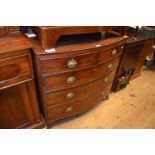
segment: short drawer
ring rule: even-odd
[[[31,63],[31,58],[29,54],[23,54],[25,55],[16,56],[3,59],[0,60],[0,89],[1,89],[10,85],[13,85],[20,82],[30,79],[34,78],[33,77]]]
[[[98,62],[101,63],[102,63],[108,60],[109,59],[113,58],[121,54],[122,52],[122,45],[118,46],[117,47],[105,50],[103,48],[103,51],[101,47],[99,55],[98,59]]]
[[[93,65],[95,64],[97,57],[96,58],[96,53],[91,53],[91,54],[75,55],[66,57],[58,58],[53,59],[52,57],[50,58],[40,58],[41,68],[42,74],[49,74],[62,73],[64,72],[76,70],[82,68]]]
[[[91,94],[91,95],[76,101],[69,104],[61,105],[62,106],[52,107],[47,109],[47,115],[48,121],[57,120],[65,118],[78,114],[80,114],[80,113],[85,111],[89,109],[99,102],[103,97],[103,96],[107,96],[109,93],[111,88],[111,84],[108,85],[108,86],[101,90],[96,92],[93,94]]]
[[[84,84],[97,79],[97,78],[101,77],[106,74],[110,72],[117,67],[119,63],[120,57],[118,57],[114,59],[107,62],[103,64],[97,65],[93,67],[91,67],[77,71],[75,71],[68,73],[61,74],[50,76],[45,77],[43,78],[44,90],[45,92],[49,91],[53,91],[65,89],[71,88],[79,85]]]
[[[63,91],[59,91],[51,93],[46,93],[46,102],[47,106],[51,106],[60,105],[65,103],[69,103],[79,99],[85,96],[87,96],[98,90],[99,90],[104,87],[108,84],[113,81],[116,71],[116,69],[109,73],[109,74],[102,77],[94,81],[84,85],[69,89]]]

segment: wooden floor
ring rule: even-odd
[[[57,129],[59,128],[63,129],[70,128],[72,129],[77,128],[128,128],[155,128],[155,71],[143,71],[141,76],[131,81],[127,88],[124,89],[119,92],[110,94],[110,96],[109,100],[100,103],[89,111],[77,117],[63,121],[52,127]]]

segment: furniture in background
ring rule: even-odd
[[[142,26],[141,28],[137,28],[137,31],[135,32],[135,36],[140,38],[144,38],[145,40],[143,47],[137,60],[135,66],[135,71],[131,78],[132,79],[133,79],[138,76],[140,76],[142,68],[144,64],[144,62],[147,56],[148,55],[152,52],[153,48],[153,45],[155,45],[155,27],[153,26]]]
[[[43,113],[48,129],[53,125],[53,123],[59,120],[79,114],[86,111],[97,104],[102,100],[107,98],[110,92],[113,81],[121,56],[124,43],[124,38],[111,35],[105,32],[103,33],[93,33],[88,34],[86,28],[86,34],[83,34],[85,32],[83,28],[83,32],[81,36],[81,34],[62,36],[51,50],[45,50],[42,45],[42,40],[41,42],[37,39],[32,39],[33,47],[33,56],[35,67],[37,81],[38,91],[42,113]],[[52,43],[47,40],[42,38],[47,44]],[[79,27],[79,31],[81,31],[81,27]],[[45,29],[50,29],[50,26]],[[78,29],[76,26],[76,33]],[[91,30],[94,29],[90,27]],[[48,35],[50,36],[50,32]]]
[[[117,30],[120,34],[124,35],[126,27],[124,26],[33,26],[35,27],[31,27],[34,32],[37,33],[38,37],[38,38],[43,49],[48,49],[55,48],[56,43],[60,38],[60,37],[64,35],[81,34],[98,33],[96,32],[108,31]],[[117,34],[116,31],[115,33]]]
[[[155,30],[152,29],[154,28],[143,27],[140,29],[138,28],[134,29],[129,27],[127,31],[126,30],[126,34],[128,37],[126,40],[126,44],[124,48],[124,51],[120,63],[112,88],[113,91],[117,91],[121,89],[126,87],[130,80],[131,80],[139,76],[140,76],[142,67],[143,67],[146,56],[152,51],[152,47],[155,43]]]
[[[136,66],[138,59],[139,59],[143,48],[144,42],[145,41],[144,38],[140,37],[130,36],[126,39],[126,43],[125,46],[123,50],[124,50],[119,66],[116,74],[114,82],[112,87],[112,91],[116,91],[115,92],[126,87],[129,82],[130,79],[138,76],[140,72],[141,71],[136,68],[138,66]]]
[[[147,58],[148,63],[150,60],[150,66],[151,64],[151,63],[152,63],[150,58],[149,59],[149,55],[152,55],[153,49],[153,48],[155,45],[155,26],[145,26],[141,28],[138,34],[140,36],[144,37],[146,41],[145,41],[142,53],[141,54],[141,60],[140,58],[137,62],[137,70],[141,70],[142,67],[144,63],[143,63],[146,59],[146,55],[147,57]],[[152,67],[155,68],[153,67],[155,65],[152,64],[153,65]],[[154,64],[154,61],[153,62]]]
[[[36,91],[34,80],[33,66],[32,64],[30,47],[31,49],[32,45],[24,36],[20,35],[20,33],[16,33],[13,35],[8,35],[4,37],[4,35],[0,39],[0,128],[10,129],[17,128],[42,128],[44,127],[44,123],[42,120],[40,113]],[[2,33],[2,27],[0,27],[1,31]]]

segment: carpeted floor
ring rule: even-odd
[[[83,114],[72,118],[64,120],[56,124],[53,128],[58,128],[65,129],[72,128],[70,129],[89,128],[102,128],[100,129],[107,128],[155,128],[155,71],[143,71],[141,76],[131,81],[129,85],[124,89],[116,93],[111,93],[109,99],[109,100],[101,102],[96,106],[90,110]]]

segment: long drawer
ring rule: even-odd
[[[52,121],[61,119],[75,115],[85,111],[89,109],[100,101],[103,97],[103,96],[107,96],[109,93],[111,88],[111,84],[112,84],[111,82],[108,86],[93,94],[82,99],[76,101],[69,104],[67,104],[55,107],[49,108],[47,110],[47,117],[48,121],[50,120]]]
[[[87,96],[93,93],[94,92],[99,90],[104,87],[109,83],[113,81],[115,73],[116,73],[116,69],[111,72],[111,73],[100,78],[94,81],[84,85],[80,86],[65,90],[61,91],[54,92],[45,94],[46,98],[46,103],[48,107],[51,106],[60,105],[65,103],[69,103],[79,99],[85,96]]]
[[[32,79],[33,77],[31,62],[31,58],[29,54],[23,54],[25,55],[21,55],[7,58],[3,59],[0,60],[0,89],[4,89],[2,88],[5,87],[16,84],[17,83],[27,80]]]
[[[87,68],[82,70],[70,72],[68,73],[60,74],[51,76],[43,77],[44,90],[45,92],[52,91],[60,90],[65,89],[71,88],[79,85],[87,83],[96,79],[103,76],[104,75],[110,72],[115,68],[117,67],[119,63],[120,57],[118,57],[114,59],[102,64],[96,66],[90,67]]]

